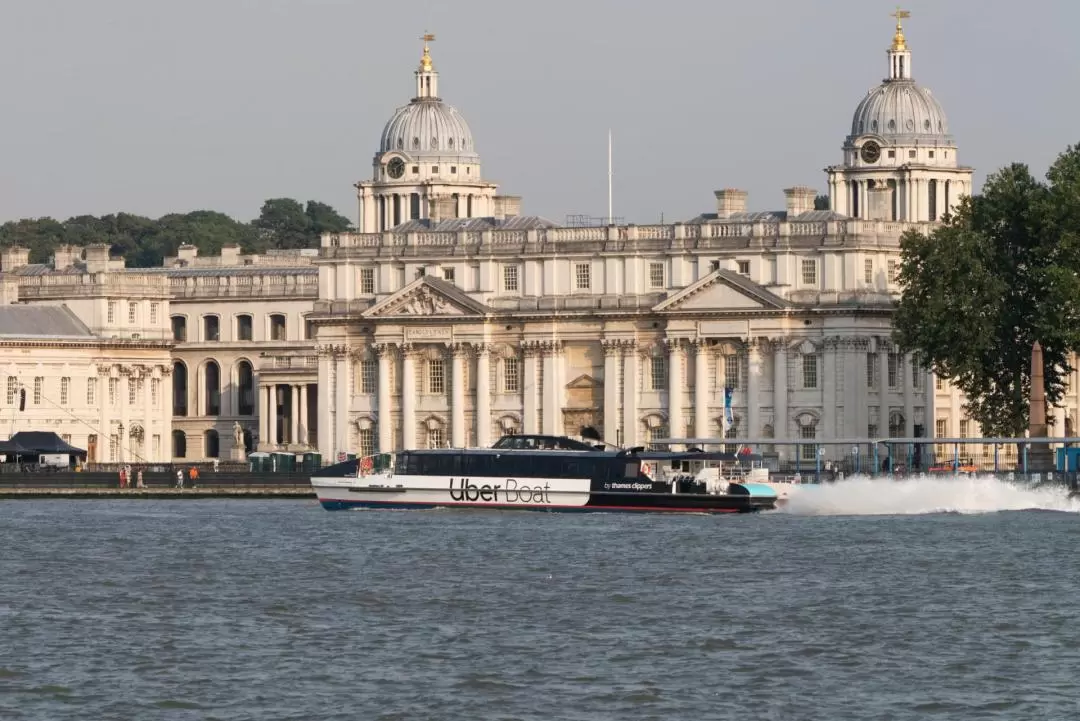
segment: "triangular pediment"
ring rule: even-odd
[[[455,286],[445,281],[427,276],[422,276],[397,292],[377,303],[364,312],[363,316],[376,318],[393,317],[469,317],[485,315],[491,311],[487,306],[473,299]]]
[[[665,312],[728,311],[774,310],[784,308],[786,304],[784,300],[757,284],[742,276],[727,270],[716,270],[655,306],[654,311]]]
[[[591,389],[604,385],[603,383],[590,375],[586,374],[582,374],[567,384],[566,388],[570,390]]]

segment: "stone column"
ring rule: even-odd
[[[450,405],[451,423],[451,447],[456,448],[464,448],[466,444],[465,431],[465,371],[466,349],[462,344],[456,344],[449,349],[452,355],[451,380],[451,401]]]
[[[415,412],[417,396],[415,363],[414,362],[414,349],[406,344],[402,349],[402,361],[401,365],[402,379],[401,387],[402,391],[401,401],[402,445],[404,450],[411,450],[416,448],[416,425]]]
[[[374,347],[378,359],[377,394],[378,451],[382,453],[386,453],[394,450],[392,407],[391,366],[393,358],[393,348],[388,344],[379,344]]]
[[[745,433],[738,433],[745,438],[761,438],[760,408],[761,406],[760,389],[761,363],[760,349],[763,339],[752,338],[748,344],[747,399],[747,427]]]
[[[540,354],[540,345],[534,341],[529,341],[521,344],[524,355],[524,372],[522,381],[523,397],[523,429],[526,434],[538,434],[538,415],[539,401],[537,384],[538,370],[538,361]]]
[[[332,425],[331,418],[334,411],[334,401],[331,392],[332,385],[331,378],[332,359],[324,347],[318,347],[317,395],[320,418],[317,442],[319,450],[327,462],[336,462],[335,450],[333,446]],[[261,384],[259,390],[259,439],[260,449],[267,441],[264,419],[267,415],[266,404],[266,395]]]
[[[348,425],[352,386],[350,379],[351,365],[346,348],[342,348],[335,360],[337,368],[336,391],[335,441],[338,452],[346,452],[350,451]]]
[[[562,414],[562,385],[560,381],[561,343],[557,341],[545,342],[545,351],[543,366],[543,386],[544,390],[543,411],[543,425],[545,434],[560,435],[564,433]]]
[[[490,349],[485,343],[475,345],[476,359],[476,400],[475,404],[476,414],[476,442],[478,447],[485,448],[491,446],[491,436],[492,420],[491,416],[490,357]]]
[[[290,383],[287,387],[289,392],[290,399],[289,404],[289,431],[288,444],[296,444],[299,434],[299,416],[298,412],[299,400],[299,386]]]
[[[306,446],[310,444],[310,435],[308,425],[308,404],[310,388],[307,384],[302,384],[298,386],[299,394],[299,416],[298,423],[299,433],[297,442]]]
[[[121,413],[121,422],[124,432],[119,438],[119,461],[131,461],[130,453],[125,452],[131,448],[131,428],[130,413],[131,409],[130,396],[130,388],[135,381],[130,367],[122,367],[119,386]]]
[[[269,443],[269,406],[267,388],[268,387],[260,384],[258,387],[259,423],[258,430],[259,444],[265,444]]]
[[[277,387],[274,383],[267,386],[268,410],[268,426],[267,441],[269,445],[276,446],[279,442],[277,431]]]
[[[154,416],[152,390],[153,376],[151,368],[144,368],[140,375],[143,386],[143,403],[144,409],[142,425],[143,425],[142,457],[139,461],[159,461],[153,455],[152,438],[154,434]]]
[[[903,386],[905,426],[904,432],[906,437],[914,437],[915,413],[914,374],[913,355],[909,353],[902,356],[903,371],[900,380]]]
[[[859,388],[861,383],[865,387],[864,373],[859,374],[858,357],[855,338],[844,338],[839,341],[842,355],[844,382],[843,402],[845,422],[842,428],[837,428],[837,437],[854,438],[863,435],[858,431],[860,414],[859,407]]]
[[[820,440],[832,440],[837,438],[836,425],[837,394],[836,387],[836,351],[838,342],[835,337],[824,338],[822,346],[822,403],[823,413],[821,430],[817,436]],[[830,456],[835,447],[823,446]]]
[[[890,394],[888,372],[888,364],[889,350],[888,343],[882,338],[878,338],[879,370],[879,407],[878,436],[883,437],[888,437],[889,421]]]
[[[635,341],[628,341],[623,346],[623,386],[622,427],[623,431],[622,444],[626,447],[636,446],[638,442],[639,365],[640,361]]]
[[[685,385],[683,378],[683,360],[684,356],[683,339],[675,338],[668,338],[665,342],[668,352],[668,430],[670,437],[677,438],[685,437],[686,426],[683,413],[683,393]],[[683,444],[671,445],[670,450],[683,450]]]
[[[697,438],[703,439],[709,437],[709,405],[710,387],[708,370],[709,362],[709,347],[704,340],[699,340],[693,343],[695,376],[694,393],[694,408],[695,428],[694,433]]]
[[[601,343],[604,355],[604,376],[603,380],[604,388],[603,415],[603,439],[608,443],[615,444],[617,439],[619,405],[618,400],[618,378],[621,350],[618,341],[604,339]]]
[[[785,339],[781,337],[773,340],[774,372],[774,420],[773,424],[774,430],[774,437],[778,440],[786,440],[788,435],[787,382],[787,352]]]

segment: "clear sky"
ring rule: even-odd
[[[615,215],[640,223],[685,219],[714,208],[713,190],[729,186],[748,190],[750,209],[784,208],[782,189],[799,183],[826,190],[823,168],[838,161],[855,105],[887,74],[886,51],[892,37],[894,4],[875,0],[546,0],[528,3],[509,0],[92,0],[0,0],[0,74],[4,83],[0,163],[0,219],[125,211],[152,216],[206,208],[251,220],[265,198],[282,196],[325,201],[356,221],[354,181],[368,178],[383,123],[412,96],[424,29],[438,35],[432,46],[442,97],[461,111],[472,129],[486,178],[524,199],[523,212],[562,222],[567,214],[605,215],[607,202],[607,130],[615,134]],[[1080,3],[1066,0],[907,0],[912,17],[905,22],[915,78],[944,104],[962,163],[977,167],[976,184],[1001,165],[1023,160],[1039,175],[1065,146],[1080,141],[1080,45]]]

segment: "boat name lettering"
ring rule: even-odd
[[[453,500],[473,502],[527,503],[546,504],[550,503],[550,484],[546,483],[542,486],[538,485],[531,486],[519,483],[516,479],[506,479],[504,484],[488,484],[478,485],[466,478],[451,478],[449,485],[450,495]]]
[[[605,487],[610,490],[646,491],[652,490],[652,484],[636,482],[624,483],[616,482],[614,483],[608,483]]]

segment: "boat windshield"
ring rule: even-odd
[[[393,454],[386,453],[378,454],[361,457],[358,465],[358,469],[357,473],[358,477],[383,473],[392,473],[394,465],[393,460]]]

